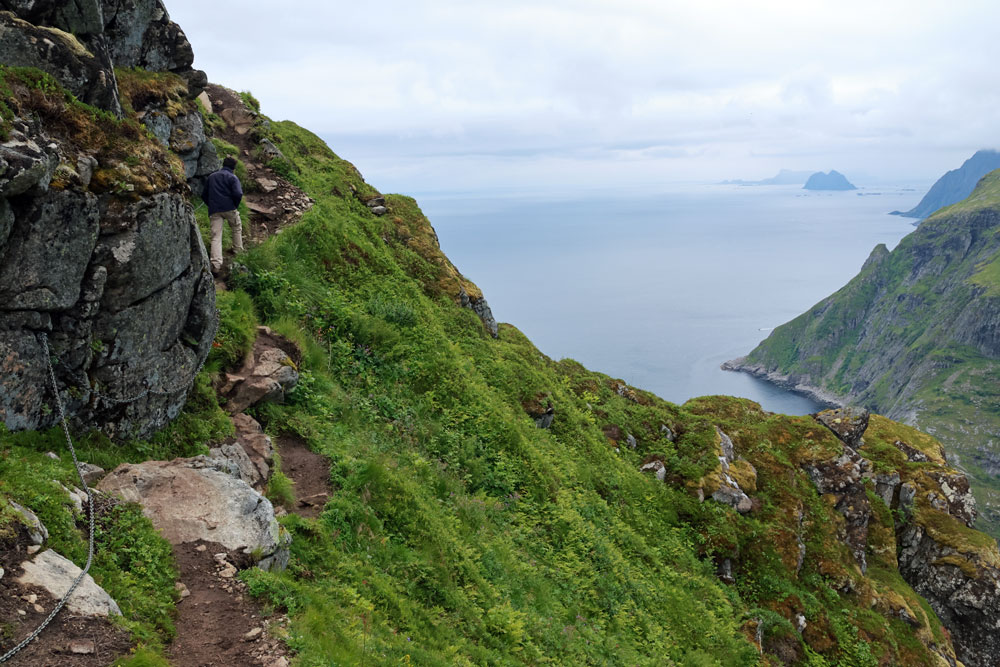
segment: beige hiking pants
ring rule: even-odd
[[[212,237],[211,241],[210,260],[214,272],[221,269],[223,263],[222,246],[223,224],[224,218],[229,224],[232,232],[234,254],[244,251],[242,240],[242,225],[239,213],[236,209],[231,211],[219,212],[211,215],[210,220]]]

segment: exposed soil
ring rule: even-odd
[[[129,632],[114,625],[108,619],[73,616],[65,607],[39,636],[11,659],[8,664],[20,667],[104,667],[130,651],[132,644]],[[14,539],[4,540],[0,547],[0,559],[6,572],[0,580],[0,656],[32,633],[50,613],[58,601],[41,588],[19,584],[16,579],[22,572],[20,563],[28,558],[26,532],[22,529]],[[73,653],[73,648],[87,653]]]
[[[284,625],[285,618],[263,619],[258,607],[246,597],[246,586],[236,576],[236,568],[247,563],[239,554],[229,554],[221,544],[198,541],[175,546],[173,552],[180,574],[180,581],[190,593],[177,604],[177,635],[167,652],[171,663],[180,667],[196,667],[267,666],[275,664],[286,653],[282,643],[269,635],[268,628],[275,624]]]
[[[281,435],[276,440],[276,445],[281,461],[282,472],[294,482],[295,498],[296,502],[294,507],[286,509],[307,518],[315,518],[320,514],[330,496],[331,491],[330,480],[330,464],[327,458],[310,450],[302,440],[292,435]]]
[[[277,348],[281,350],[297,365],[301,362],[302,354],[297,345],[287,338],[279,334],[274,333],[265,327],[259,327],[253,347],[253,355],[255,359],[260,357],[261,353],[270,348]]]

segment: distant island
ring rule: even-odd
[[[794,171],[785,169],[781,169],[774,177],[755,181],[751,181],[739,179],[727,180],[721,182],[721,184],[726,185],[757,186],[770,185],[797,185],[805,183],[812,172],[808,171]]]
[[[803,187],[804,189],[813,190],[828,190],[837,191],[854,190],[858,188],[849,182],[844,175],[832,169],[829,173],[817,172],[810,176]]]
[[[915,208],[905,212],[892,210],[891,215],[924,219],[937,210],[963,200],[970,195],[980,179],[988,173],[1000,167],[1000,152],[993,150],[979,150],[957,169],[950,170],[937,180]]]

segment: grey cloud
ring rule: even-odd
[[[786,160],[827,155],[839,171],[860,165],[878,174],[934,177],[979,147],[995,144],[1000,111],[1000,44],[994,35],[1000,8],[991,3],[844,2],[790,4],[779,12],[753,3],[651,3],[640,0],[509,0],[503,4],[418,0],[345,4],[304,0],[275,7],[273,3],[166,0],[173,18],[183,26],[195,48],[196,62],[216,82],[256,92],[269,116],[290,118],[328,138],[337,152],[374,170],[368,180],[415,178],[423,186],[430,178],[477,184],[488,175],[501,181],[579,178],[581,183],[618,179],[729,178],[773,173]]]

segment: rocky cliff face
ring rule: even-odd
[[[970,473],[984,510],[983,526],[996,531],[995,440],[1000,431],[1000,389],[994,381],[1000,360],[1000,174],[986,176],[967,201],[942,210],[925,221],[891,253],[879,245],[852,282],[796,319],[780,327],[746,357],[727,365],[835,402],[857,402],[931,431],[943,439],[954,461]]]
[[[141,101],[146,117],[169,101],[152,95],[136,101],[120,93],[114,65],[148,65],[173,70],[175,106],[182,111],[203,76],[191,70],[190,47],[159,2],[29,2],[6,0],[0,3],[0,57],[0,113],[0,330],[0,415],[9,430],[39,429],[56,423],[41,336],[47,339],[69,413],[83,423],[119,435],[147,433],[166,424],[180,409],[194,374],[207,356],[216,327],[213,285],[204,248],[194,220],[186,177],[196,177],[205,145],[200,116],[191,121],[192,111],[174,114],[167,127],[192,127],[181,140],[152,141],[139,121],[132,102]]]
[[[842,597],[906,625],[906,630],[930,648],[941,661],[929,663],[899,655],[888,664],[944,664],[993,667],[1000,658],[995,622],[1000,602],[1000,551],[992,538],[971,528],[976,518],[976,506],[967,477],[947,465],[941,445],[928,435],[856,407],[828,410],[808,418],[770,417],[751,402],[715,396],[691,400],[686,407],[710,420],[725,443],[720,460],[741,460],[754,471],[752,484],[739,477],[750,496],[746,510],[748,519],[767,523],[768,544],[725,551],[719,570],[721,579],[738,583],[753,571],[757,550],[775,549],[788,581],[808,580],[808,572],[819,572]],[[808,604],[784,593],[767,605],[793,622],[801,612],[798,630],[803,642],[815,650],[824,651],[826,626],[820,614],[799,611]],[[933,632],[930,608],[951,634],[951,642]],[[670,473],[662,463],[642,467],[670,483]],[[904,580],[926,603],[891,581]],[[793,656],[789,650],[785,664],[800,664],[801,655]],[[765,643],[765,650],[781,654],[776,646]],[[809,499],[815,492],[820,502]],[[729,503],[713,495],[712,500]]]

